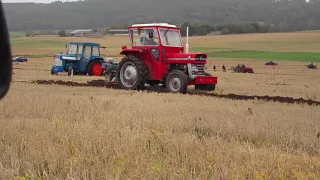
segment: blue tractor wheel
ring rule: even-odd
[[[51,69],[51,75],[58,75],[58,72],[56,70],[55,72],[54,65]]]

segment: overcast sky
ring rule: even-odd
[[[55,1],[57,0],[0,0],[4,3],[9,3],[24,2],[29,2],[44,3],[50,3]],[[77,1],[75,0],[59,0],[63,2],[70,1]]]
[[[2,0],[3,3],[7,3],[18,2],[29,2],[44,3],[50,3],[55,1],[57,0]],[[78,1],[76,0],[59,0],[64,2],[69,1]],[[307,0],[305,1],[309,2],[309,0]]]

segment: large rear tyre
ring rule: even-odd
[[[138,58],[139,57],[131,56],[127,56],[123,58],[119,64],[119,68],[116,75],[119,87],[122,89],[129,90],[141,90],[145,88],[145,84],[147,79],[147,69],[143,61]]]
[[[187,91],[188,81],[188,76],[184,73],[182,71],[174,70],[167,76],[166,81],[166,88],[172,93],[185,93]]]
[[[93,61],[89,63],[87,70],[88,75],[91,76],[102,76],[103,72],[102,66],[100,61],[98,60],[93,60]]]

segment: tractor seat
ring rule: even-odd
[[[140,40],[141,44],[146,45],[147,41],[147,38],[145,37],[141,37]]]

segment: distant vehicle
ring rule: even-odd
[[[27,57],[23,56],[18,56],[14,58],[11,60],[14,62],[28,62],[28,61]]]
[[[60,72],[68,72],[68,75],[84,75],[88,74],[90,76],[100,76],[103,74],[102,63],[106,63],[100,53],[100,48],[105,48],[99,44],[91,42],[70,42],[66,45],[67,49],[66,54],[62,54],[62,52],[54,55],[54,64],[51,69],[51,74],[57,74]]]
[[[311,63],[311,64],[305,66],[309,68],[307,69],[317,69],[317,66],[315,64]]]
[[[264,64],[266,65],[277,65],[279,64],[273,61],[269,61]]]
[[[240,73],[254,73],[253,69],[247,66],[248,65],[241,64],[237,64],[239,65],[235,67],[231,67],[231,70],[233,70],[233,72]]]

